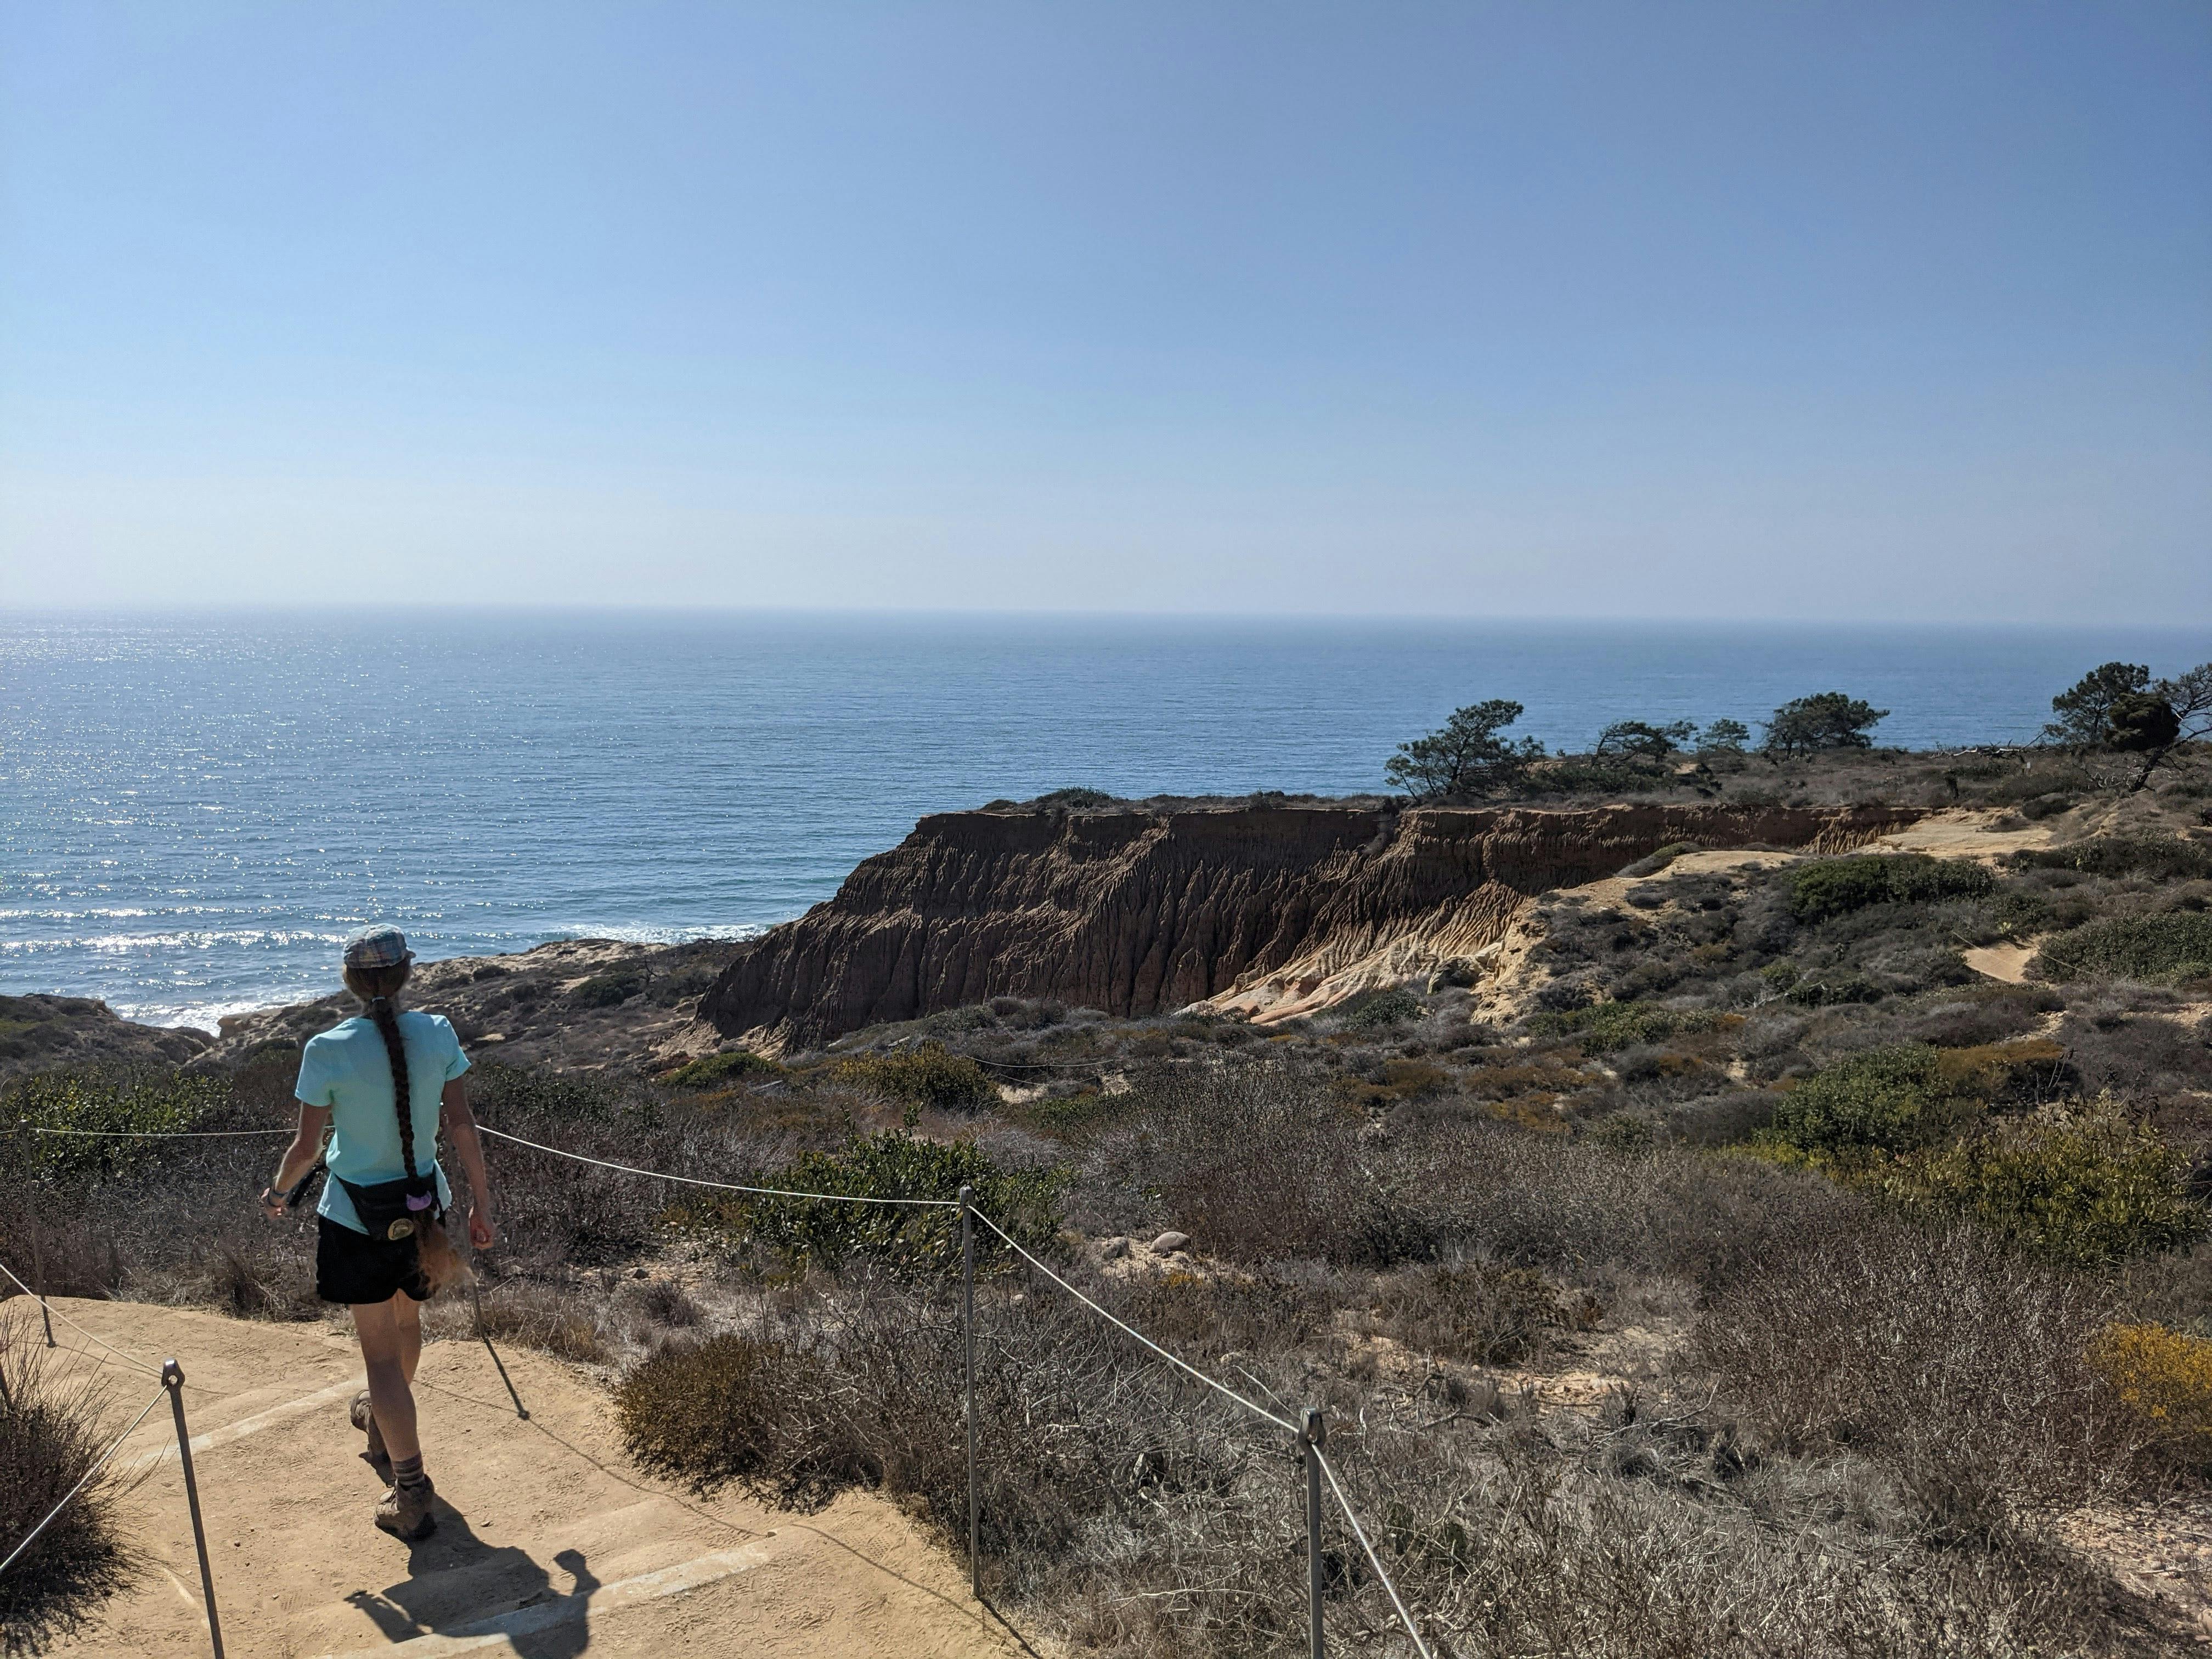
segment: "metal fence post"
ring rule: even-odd
[[[178,1361],[171,1357],[164,1361],[161,1376],[170,1395],[188,1505],[193,1530],[214,1659],[225,1659],[204,1523],[198,1498],[182,1397],[184,1376]]]
[[[51,1312],[47,1301],[47,1283],[43,1267],[42,1218],[34,1212],[30,1218],[29,1230],[31,1237],[33,1277],[43,1322],[46,1346],[51,1349],[57,1346],[52,1326]]]
[[[969,1538],[972,1591],[979,1602],[981,1599],[979,1538],[979,1506],[975,1436],[974,1301],[975,1256],[972,1186],[963,1184],[959,1189],[963,1269],[963,1318],[964,1359],[964,1417],[967,1462]]]
[[[1321,1407],[1310,1406],[1306,1410],[1304,1427],[1299,1443],[1305,1479],[1310,1636],[1310,1659],[1324,1659],[1323,1595],[1324,1577],[1322,1545],[1321,1468],[1316,1451],[1325,1443],[1325,1423]]]

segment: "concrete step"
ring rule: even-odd
[[[926,1659],[1019,1652],[1002,1628],[966,1595],[966,1575],[887,1503],[854,1492],[811,1517],[771,1510],[734,1492],[697,1497],[635,1470],[622,1452],[604,1387],[543,1354],[501,1351],[530,1416],[522,1419],[482,1343],[432,1343],[416,1383],[426,1456],[440,1496],[438,1531],[412,1546],[375,1530],[371,1516],[383,1491],[345,1414],[358,1379],[358,1353],[320,1328],[237,1321],[188,1310],[58,1299],[56,1307],[132,1353],[176,1354],[195,1386],[186,1402],[218,1605],[231,1659],[345,1659],[397,1650],[419,1659],[483,1651],[547,1659],[658,1659],[669,1655]],[[118,1506],[148,1570],[91,1627],[52,1650],[60,1656],[185,1656],[209,1652],[198,1571],[168,1409],[156,1410],[124,1450],[137,1475]],[[144,1375],[102,1360],[128,1413],[145,1403]]]

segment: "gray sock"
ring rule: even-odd
[[[412,1458],[393,1461],[392,1465],[395,1486],[404,1489],[412,1489],[428,1485],[428,1479],[424,1470],[422,1456],[419,1454]]]

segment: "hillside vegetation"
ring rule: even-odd
[[[2205,768],[2184,759],[2124,802],[2091,794],[2033,820],[2047,845],[1999,832],[1984,857],[1667,849],[1615,877],[1535,899],[1498,957],[1453,963],[1313,1018],[1263,1024],[1210,1014],[1128,1018],[1003,997],[773,1060],[730,1049],[648,1070],[479,1066],[481,1117],[509,1133],[641,1167],[835,1194],[948,1198],[965,1182],[1009,1234],[1104,1307],[1283,1417],[1324,1407],[1335,1467],[1438,1652],[1490,1656],[2121,1654],[2185,1650],[2209,1609],[2142,1517],[2194,1512],[2212,1468],[2212,1278],[2201,1249],[2212,1102],[2212,971],[2195,951],[2212,890]],[[957,1236],[949,1215],[688,1190],[495,1144],[506,1236],[484,1272],[487,1328],[598,1370],[641,1462],[702,1486],[739,1480],[804,1510],[854,1484],[888,1490],[965,1546]],[[1292,1449],[1280,1432],[1154,1358],[984,1234],[977,1355],[985,1583],[1018,1626],[1079,1651],[1152,1656],[1303,1652],[1303,1524]],[[41,1258],[53,1290],[210,1304],[252,1318],[313,1319],[307,1231],[264,1229],[244,1204],[263,1160],[226,1141],[109,1143],[99,1152],[15,1136],[0,1188],[0,1259]],[[9,1094],[8,1120],[222,1127],[282,1121],[296,1051],[271,1042],[234,1066],[44,1073]],[[1335,1643],[1407,1652],[1364,1557],[1337,1530],[1325,1563]],[[434,1329],[472,1330],[460,1305],[434,1310]]]

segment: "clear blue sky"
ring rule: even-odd
[[[116,4],[0,3],[0,605],[427,600],[2197,623],[2212,620],[2212,6],[2197,0],[2036,3],[1009,4]]]

